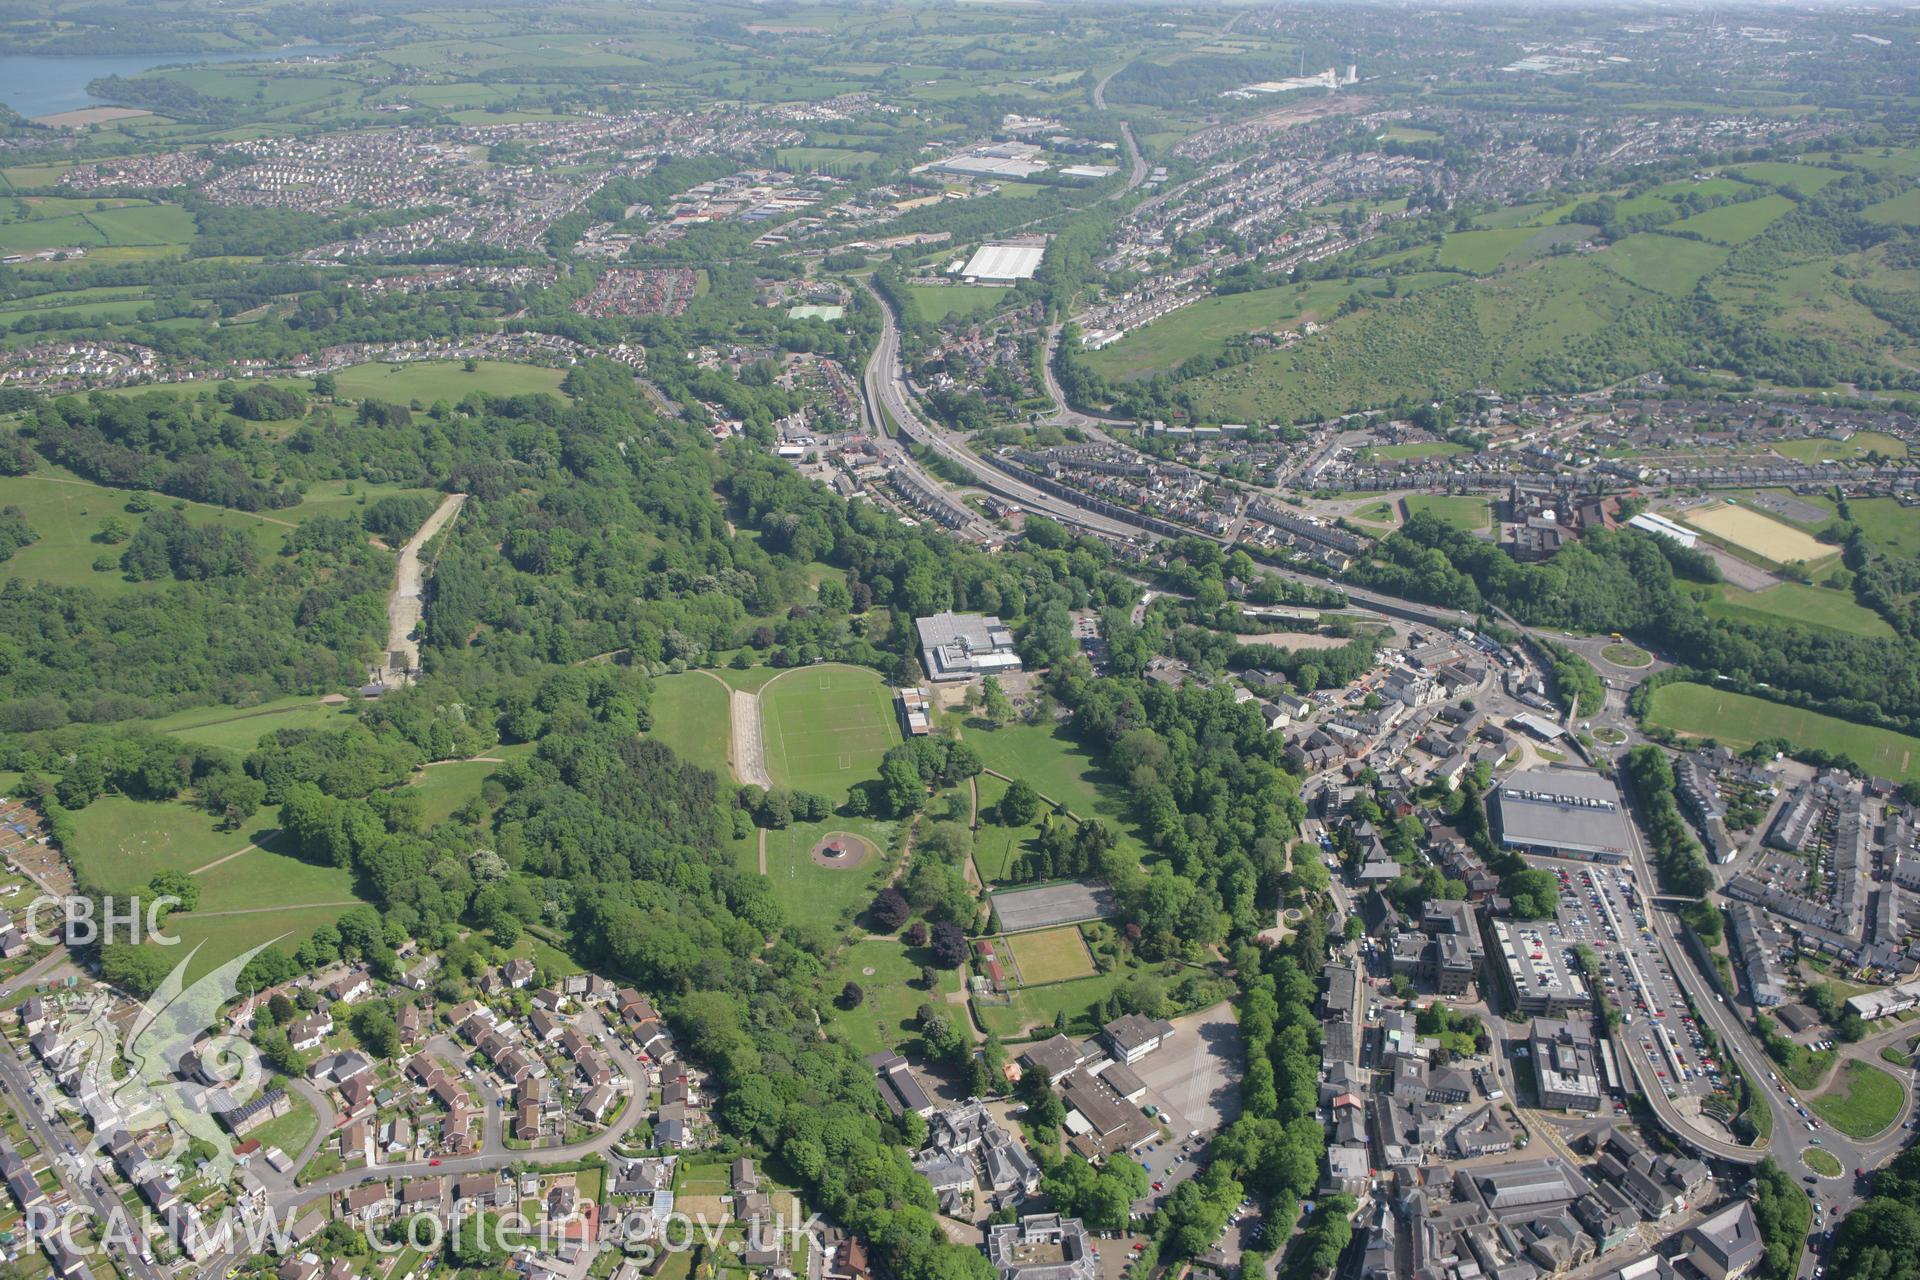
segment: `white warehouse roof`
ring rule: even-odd
[[[962,276],[993,280],[1016,280],[1033,278],[1044,254],[1044,245],[1030,245],[984,244],[975,252],[962,271]]]

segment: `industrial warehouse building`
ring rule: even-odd
[[[1492,797],[1491,814],[1502,841],[1509,848],[1543,855],[1616,863],[1627,860],[1630,837],[1627,818],[1614,783],[1596,773],[1582,770],[1547,768],[1516,772],[1500,785]]]

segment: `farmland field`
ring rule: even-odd
[[[1869,207],[1863,211],[1862,216],[1875,223],[1900,226],[1920,226],[1920,189],[1915,189]]]
[[[1092,976],[1095,971],[1091,956],[1078,927],[1071,925],[1003,938],[1002,942],[1012,953],[1022,984],[1030,986]]]
[[[1676,682],[1653,691],[1647,721],[1691,736],[1710,737],[1738,750],[1766,738],[1783,738],[1798,746],[1847,755],[1870,773],[1899,781],[1920,780],[1920,739],[1877,727],[1859,725],[1824,714],[1690,682]]]
[[[1769,194],[1758,199],[1714,208],[1671,224],[1672,230],[1692,232],[1717,243],[1728,245],[1742,244],[1761,233],[1776,219],[1793,208],[1793,202],[1783,195]]]
[[[1803,195],[1817,192],[1843,175],[1839,170],[1786,162],[1755,162],[1743,164],[1729,172],[1749,181],[1783,187]]]
[[[759,696],[768,769],[776,784],[822,793],[837,801],[843,800],[850,786],[876,776],[882,754],[900,740],[891,689],[872,670],[842,665],[825,665],[796,669],[768,683]]]
[[[1797,561],[1814,562],[1837,554],[1837,548],[1820,542],[1797,528],[1745,507],[1722,504],[1684,513],[1684,522],[1776,564],[1791,564]]]
[[[1703,278],[1725,262],[1729,251],[1721,246],[1654,233],[1643,233],[1629,236],[1610,247],[1599,259],[1623,278],[1650,290],[1676,296],[1689,292]]]

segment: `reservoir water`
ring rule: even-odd
[[[158,66],[246,61],[269,61],[346,52],[340,46],[304,45],[287,48],[234,51],[218,53],[179,53],[160,55],[60,55],[14,54],[0,55],[0,102],[29,118],[106,104],[86,91],[88,82],[111,75],[131,76]]]

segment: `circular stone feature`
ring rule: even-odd
[[[879,851],[875,843],[862,836],[846,832],[829,832],[810,851],[811,860],[819,866],[836,870],[851,870],[859,868],[878,855]]]

